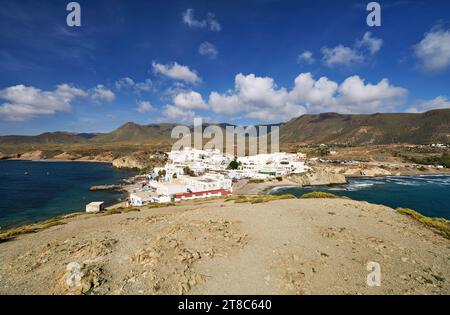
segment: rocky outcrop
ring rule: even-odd
[[[72,154],[65,152],[62,153],[57,155],[52,158],[53,160],[66,161],[76,160],[80,158],[80,157],[81,156]]]
[[[137,169],[141,170],[164,165],[166,161],[166,156],[156,154],[156,155],[140,151],[142,152],[135,152],[129,155],[123,156],[112,161],[113,166],[117,168],[122,168]]]
[[[92,186],[90,189],[90,191],[97,191],[114,190],[121,190],[123,189],[123,185],[100,185],[98,186]]]
[[[393,174],[389,171],[378,167],[374,167],[372,168],[365,168],[349,169],[344,172],[345,177],[346,176],[363,176],[367,177],[384,176],[389,176]]]
[[[140,169],[145,169],[148,165],[143,161],[133,156],[126,156],[113,160],[113,162],[112,163],[114,167],[119,168]]]
[[[20,155],[21,156],[17,159],[24,160],[40,160],[45,158],[44,155],[44,151],[40,150],[36,150],[36,151],[27,152]]]
[[[293,182],[302,186],[315,186],[326,185],[339,184],[343,184],[347,183],[346,177],[342,174],[332,171],[334,170],[323,168],[312,168],[312,170],[304,174],[296,175],[289,176],[289,180]]]

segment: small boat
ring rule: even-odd
[[[29,175],[29,172],[25,171],[27,172],[24,172],[24,175],[27,176]]]

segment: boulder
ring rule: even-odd
[[[339,184],[343,184],[348,183],[344,175],[325,168],[313,168],[311,171],[303,174],[290,176],[288,179],[300,185],[305,186],[315,186],[326,185]]]

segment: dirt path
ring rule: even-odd
[[[450,242],[409,218],[401,215],[389,208],[356,201],[318,199],[314,200],[283,200],[260,204],[236,204],[219,200],[185,203],[177,206],[108,216],[84,216],[73,218],[66,224],[0,244],[0,294],[77,294],[81,292],[91,294],[352,294],[450,294]],[[367,265],[370,261],[380,263],[383,282],[380,287],[367,287]]]

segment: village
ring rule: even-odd
[[[299,153],[288,153],[280,152],[268,154],[261,154],[253,156],[237,157],[223,153],[219,150],[202,150],[186,147],[179,151],[172,151],[167,153],[168,157],[167,163],[162,167],[154,168],[150,174],[143,176],[141,180],[128,188],[129,195],[128,206],[143,206],[150,203],[163,203],[197,199],[228,196],[233,193],[233,184],[242,179],[261,180],[285,176],[291,174],[300,174],[306,172],[310,168],[305,164],[306,155]]]
[[[259,193],[263,189],[269,187],[271,180],[283,185],[313,186],[324,185],[343,184],[347,182],[346,177],[396,176],[423,173],[439,173],[446,172],[443,165],[425,165],[409,163],[365,161],[337,158],[331,158],[309,157],[305,154],[300,152],[293,153],[279,152],[237,157],[233,155],[224,153],[218,149],[198,149],[189,147],[165,153],[167,159],[164,166],[154,168],[146,174],[135,176],[125,185],[108,185],[91,187],[92,191],[105,189],[122,190],[129,196],[119,206],[134,207],[141,207],[151,204],[173,203],[182,201],[232,196],[235,187],[242,188],[242,183],[247,183],[247,193]],[[94,202],[86,206],[86,212],[98,212],[104,210],[104,202]],[[329,156],[335,156],[339,152],[329,151]],[[248,188],[248,182],[259,187]]]

